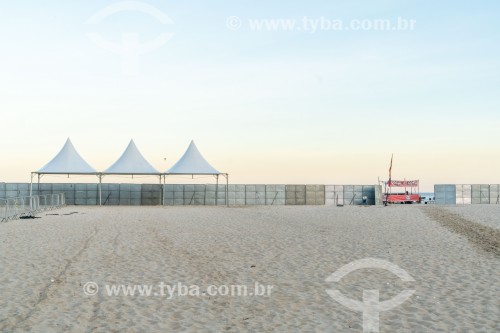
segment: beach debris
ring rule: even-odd
[[[25,216],[21,216],[20,219],[35,219],[40,218],[42,217],[37,217],[32,215],[29,215]]]
[[[71,212],[69,213],[62,214],[54,213],[46,214],[46,216],[58,216],[62,215],[67,216],[77,214],[79,214],[79,212]],[[83,212],[82,214],[84,214]]]

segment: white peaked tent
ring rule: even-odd
[[[30,194],[32,194],[33,176],[38,175],[38,183],[40,183],[40,179],[42,175],[46,174],[59,175],[63,174],[68,176],[73,175],[94,175],[99,176],[99,173],[82,158],[73,145],[70,139],[68,138],[64,146],[52,160],[36,172],[31,172],[31,179]]]
[[[161,176],[160,172],[153,167],[144,157],[139,150],[135,144],[132,139],[123,153],[115,163],[114,163],[100,175],[100,182],[102,182],[102,177],[109,175],[129,175],[133,177],[135,175],[146,175],[155,176],[159,177],[159,182],[161,185]],[[102,194],[100,190],[100,202],[102,202]]]
[[[160,174],[143,156],[138,149],[133,140],[132,139],[126,149],[117,161],[102,173],[104,175],[155,175],[160,176]]]
[[[228,205],[228,174],[220,172],[210,165],[202,155],[199,151],[195,144],[193,140],[192,140],[188,148],[184,154],[164,175],[166,176],[171,175],[212,175],[216,177],[217,181],[217,186],[219,183],[219,176],[221,175],[226,178],[226,185],[225,200]],[[218,186],[216,188],[216,194],[218,190]],[[216,205],[217,203],[217,193],[216,195]],[[165,182],[165,177],[164,178],[164,184]]]

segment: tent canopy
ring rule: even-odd
[[[210,165],[201,154],[195,145],[194,141],[191,141],[190,145],[182,157],[166,172],[167,174],[190,175],[198,174],[203,175],[216,175],[223,174]]]
[[[95,174],[98,172],[85,161],[77,151],[73,145],[70,139],[68,138],[62,149],[60,151],[52,160],[43,167],[34,173],[43,174]]]
[[[132,175],[158,175],[160,174],[143,156],[138,149],[133,140],[131,140],[125,151],[117,161],[102,173],[105,174]]]
[[[98,172],[83,159],[74,147],[69,137],[65,144],[58,154],[48,163],[36,172],[32,172],[31,177],[30,196],[33,192],[33,176],[38,174],[38,184],[42,174],[61,174],[96,175],[99,180],[99,204],[102,204],[102,192],[101,187],[103,175],[151,175],[158,176],[163,178],[164,185],[166,175],[212,175],[216,176],[218,185],[220,174],[226,178],[225,196],[226,204],[228,204],[228,193],[229,175],[226,173],[221,173],[209,164],[201,154],[192,140],[183,156],[164,174],[158,171],[145,159],[136,146],[132,139],[129,144],[119,159],[103,172]],[[219,197],[217,195],[219,186],[216,187],[216,204]]]

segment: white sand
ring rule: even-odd
[[[197,207],[106,207],[69,207],[51,212],[61,214],[75,211],[80,214],[52,216],[41,215],[42,219],[15,221],[0,224],[0,331],[9,332],[331,332],[362,332],[362,314],[346,308],[329,297],[325,289],[338,289],[351,299],[361,300],[364,289],[378,289],[382,300],[390,299],[405,289],[416,289],[416,294],[402,305],[380,316],[380,332],[499,332],[500,259],[497,254],[484,251],[462,235],[456,233],[429,218],[425,208],[411,207],[303,207],[249,207],[245,208]],[[103,284],[157,284],[162,281],[168,284],[207,285],[238,284],[253,285],[254,281],[275,286],[270,297],[178,297],[168,300],[164,297],[125,296],[106,296]],[[417,281],[404,283],[391,273],[375,269],[365,269],[351,273],[339,283],[328,283],[324,280],[342,266],[355,260],[369,257],[385,259],[405,269]],[[483,206],[469,206],[468,216],[488,220],[492,210],[483,210]],[[85,296],[82,287],[87,281],[94,281],[102,287],[97,296]]]

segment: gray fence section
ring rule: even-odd
[[[29,190],[29,184],[25,183],[0,183],[0,198],[26,197],[30,195]]]
[[[490,185],[490,204],[500,204],[500,185],[498,184],[494,184],[496,185]]]
[[[472,204],[500,204],[500,185],[481,184],[465,185],[435,185],[436,204],[446,205],[465,204],[465,205]]]
[[[216,201],[216,196],[219,196],[219,191],[222,190],[222,186],[217,187],[216,185],[206,184],[185,185],[171,184],[167,184],[164,188],[163,200],[164,204],[169,206],[180,205],[215,205]],[[225,200],[222,204],[225,204]]]
[[[456,204],[462,204],[460,205],[467,204],[471,204],[472,202],[472,185],[456,185]]]
[[[328,205],[344,205],[344,186],[342,185],[326,185],[325,188],[325,204]]]
[[[381,185],[376,185],[375,188],[375,205],[383,205],[384,197],[384,195],[383,190]]]
[[[168,206],[191,205],[226,205],[226,185],[204,184],[166,184],[164,188],[163,199],[164,204]]]
[[[173,185],[167,184],[164,189],[164,202],[166,206],[189,205],[226,205],[226,195],[228,205],[285,205],[285,195],[286,185],[229,185],[227,188],[226,185],[214,185],[210,184],[204,185]]]
[[[161,185],[157,185],[141,184],[108,184],[105,183],[101,185],[102,205],[161,205]],[[66,203],[69,205],[98,205],[100,200],[99,193],[99,188],[98,184],[58,184],[42,183],[39,188],[37,184],[33,184],[33,195],[40,194],[64,193],[66,197]]]
[[[447,184],[449,185],[435,185],[434,189],[435,199],[436,197],[435,204],[442,205],[452,205],[456,204],[456,185],[451,185]]]
[[[161,205],[162,203],[162,185],[158,184],[143,184],[141,188],[141,205]]]
[[[374,205],[377,203],[376,196],[376,190],[379,190],[379,197],[378,204],[381,205],[382,194],[382,190],[380,186],[372,185],[327,185],[325,193],[325,205]]]
[[[240,205],[335,205],[373,205],[377,203],[377,185],[279,185],[273,184],[251,185],[233,185],[197,184],[168,184],[164,186],[159,184],[114,184],[102,183],[102,205],[159,205],[164,204],[168,206],[187,205]],[[48,195],[58,193],[64,193],[67,205],[99,205],[99,191],[98,184],[78,184],[43,183],[33,185],[33,195]],[[0,198],[25,196],[29,195],[30,184],[23,183],[19,184],[0,183]],[[381,199],[381,188],[379,194]]]
[[[160,198],[153,203],[153,196],[152,194],[153,190],[152,185],[146,184],[102,184],[102,205],[126,205],[139,206],[143,204],[143,192],[144,194],[144,205],[160,205]],[[160,197],[161,187],[159,184],[160,188],[155,189],[157,192],[156,197]]]
[[[472,204],[490,204],[490,185],[473,185],[471,186],[472,192]]]
[[[53,183],[55,184],[47,183],[41,183],[40,185],[36,184],[33,185],[33,195],[48,195],[56,193],[64,193],[66,200],[66,204],[71,205],[97,205],[99,202],[99,193],[97,184],[69,184]]]
[[[286,192],[286,205],[305,205],[306,203],[305,194],[306,196],[306,190],[305,185],[287,185],[285,186]]]
[[[285,205],[325,205],[325,185],[285,185]]]
[[[266,185],[245,185],[245,205],[265,205],[266,203]]]
[[[286,203],[286,185],[266,185],[266,205],[285,205]]]

